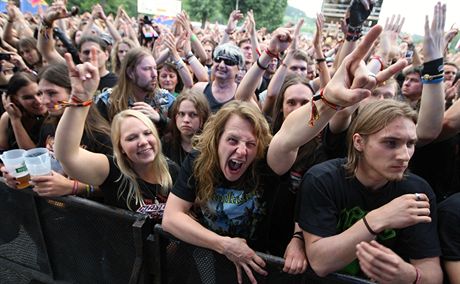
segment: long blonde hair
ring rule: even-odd
[[[115,160],[115,163],[121,171],[121,175],[119,179],[121,181],[121,185],[118,191],[118,199],[127,189],[127,205],[130,210],[130,200],[134,199],[136,204],[144,205],[140,186],[137,180],[138,176],[133,169],[131,161],[123,154],[120,141],[121,141],[121,125],[124,120],[129,117],[137,118],[149,128],[158,142],[158,151],[152,163],[152,169],[161,188],[160,193],[165,196],[167,195],[172,186],[172,179],[169,170],[168,164],[166,159],[162,152],[161,145],[158,133],[152,121],[145,115],[139,111],[128,109],[121,112],[114,116],[111,129],[111,136]]]
[[[250,122],[254,129],[254,134],[257,140],[257,149],[256,160],[263,159],[267,148],[272,138],[268,123],[259,110],[251,103],[239,101],[231,101],[223,106],[219,111],[212,116],[205,125],[202,134],[196,137],[195,147],[200,153],[194,163],[193,172],[198,190],[197,195],[197,202],[201,204],[205,203],[212,198],[214,192],[214,188],[217,184],[221,175],[221,171],[219,163],[218,149],[219,141],[225,129],[225,125],[232,115],[236,115]],[[255,160],[247,170],[251,171],[252,179],[256,188],[258,184],[258,178],[254,168]]]

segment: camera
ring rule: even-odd
[[[11,58],[11,54],[5,53],[0,53],[0,60],[4,60],[9,61]]]

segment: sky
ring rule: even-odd
[[[383,25],[386,18],[401,11],[404,11],[401,15],[405,17],[405,22],[401,32],[413,34],[423,35],[424,31],[425,15],[429,15],[430,22],[433,14],[433,9],[438,0],[383,0],[382,10],[381,11],[379,20],[379,24]],[[315,18],[317,13],[321,11],[322,0],[288,0],[288,4],[305,12],[307,16]],[[441,3],[445,3],[447,7],[447,14],[445,30],[449,30],[454,23],[456,28],[460,28],[460,21],[459,17],[455,23],[455,12],[460,11],[460,0],[446,0]]]

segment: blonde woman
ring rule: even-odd
[[[144,212],[149,208],[154,210],[153,214],[155,219],[161,219],[163,207],[177,171],[177,166],[164,157],[161,150],[161,145],[157,131],[151,120],[147,116],[136,110],[125,110],[114,116],[111,131],[111,137],[114,151],[113,156],[93,153],[79,147],[78,142],[83,132],[83,123],[86,118],[93,96],[96,91],[99,79],[95,49],[91,49],[91,61],[75,66],[67,53],[66,57],[72,84],[72,100],[81,102],[67,107],[61,119],[56,132],[55,153],[67,173],[79,180],[97,186],[102,190],[106,204],[137,211]]]

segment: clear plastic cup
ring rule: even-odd
[[[34,176],[38,176],[51,175],[51,169],[50,154],[46,148],[35,148],[29,150],[25,152],[24,156],[24,160],[27,168],[31,177]]]
[[[13,150],[9,150],[2,153],[1,158],[6,168],[11,175],[20,183],[16,185],[18,189],[23,189],[29,186],[30,175],[27,168],[25,164],[24,155],[26,151],[22,149],[17,149]]]

